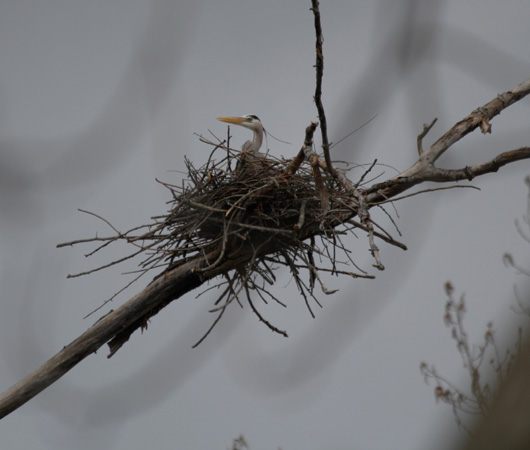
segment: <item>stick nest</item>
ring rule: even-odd
[[[288,268],[311,314],[310,297],[320,306],[314,294],[315,284],[319,284],[325,294],[333,293],[324,286],[320,276],[322,272],[367,278],[374,278],[357,267],[340,238],[359,227],[388,241],[393,241],[387,234],[374,232],[361,195],[351,183],[342,183],[340,177],[328,175],[324,164],[310,149],[310,156],[302,151],[294,160],[281,160],[268,157],[259,158],[216,145],[207,163],[198,169],[186,158],[187,177],[180,186],[158,181],[170,191],[172,197],[167,214],[151,218],[154,222],[136,227],[124,233],[120,232],[105,219],[98,216],[113,228],[116,234],[107,238],[94,238],[62,244],[70,245],[82,242],[104,241],[92,254],[115,241],[124,241],[136,247],[135,251],[126,257],[84,273],[71,276],[83,275],[113,265],[140,254],[145,256],[139,265],[138,276],[125,287],[152,269],[162,270],[156,278],[194,258],[201,258],[202,264],[196,271],[205,280],[221,275],[220,282],[213,286],[221,289],[212,311],[218,314],[212,326],[201,340],[208,334],[230,304],[236,301],[242,306],[241,299],[246,299],[252,310],[270,329],[287,336],[286,332],[279,329],[263,317],[253,303],[251,292],[255,292],[265,303],[272,300],[283,306],[287,306],[271,293],[270,286],[276,282],[274,271],[280,265]],[[359,273],[350,272],[350,263],[358,269]],[[351,220],[356,214],[361,218],[361,223]],[[346,270],[340,270],[339,254]]]

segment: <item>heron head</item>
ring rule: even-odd
[[[228,123],[239,125],[245,127],[254,131],[259,129],[263,129],[260,119],[255,115],[246,115],[239,117],[217,117],[217,120]]]

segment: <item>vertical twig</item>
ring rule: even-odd
[[[328,171],[332,176],[336,176],[336,171],[332,165],[329,150],[329,143],[327,133],[327,122],[325,113],[321,98],[322,94],[322,82],[324,66],[324,59],[322,46],[323,44],[323,37],[320,19],[319,3],[318,0],[312,0],[312,9],[314,16],[314,22],[316,37],[316,86],[314,98],[319,117],[322,139],[322,145],[324,156]]]
[[[230,173],[232,171],[231,166],[230,161],[231,163],[230,152],[230,137],[231,139],[230,130],[230,126],[228,126],[227,129],[226,149],[227,155],[227,163],[228,161],[227,168]]]

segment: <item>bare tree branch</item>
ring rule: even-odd
[[[433,163],[455,143],[479,127],[483,133],[491,133],[491,127],[490,120],[499,114],[505,109],[530,94],[530,78],[510,91],[504,92],[483,106],[476,109],[449,130],[428,149],[420,153],[418,160],[414,165],[398,175],[386,181],[374,185],[364,192],[369,203],[377,202],[391,198],[417,184],[428,181],[439,182],[451,182],[461,180],[471,180],[477,176],[497,171],[501,167],[509,163],[530,158],[530,153],[528,147],[502,153],[490,161],[456,170],[438,169]],[[422,140],[433,124],[426,127],[420,135]]]
[[[193,273],[195,269],[205,264],[204,259],[199,258],[179,266],[153,282],[145,289],[116,310],[109,313],[98,321],[84,333],[73,341],[31,374],[24,378],[0,395],[0,418],[5,416],[29,400],[61,377],[83,359],[95,352],[107,342],[115,342],[114,348],[111,345],[111,356],[124,342],[119,339],[128,328],[136,324],[138,317],[142,317],[148,312],[159,309],[184,293],[198,287],[202,282],[201,277]]]

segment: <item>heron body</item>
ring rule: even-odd
[[[264,158],[267,156],[259,151],[262,144],[264,131],[263,125],[258,117],[254,115],[246,115],[239,117],[218,117],[217,120],[228,123],[242,126],[253,131],[253,141],[247,140],[242,147],[242,151],[258,158]]]

